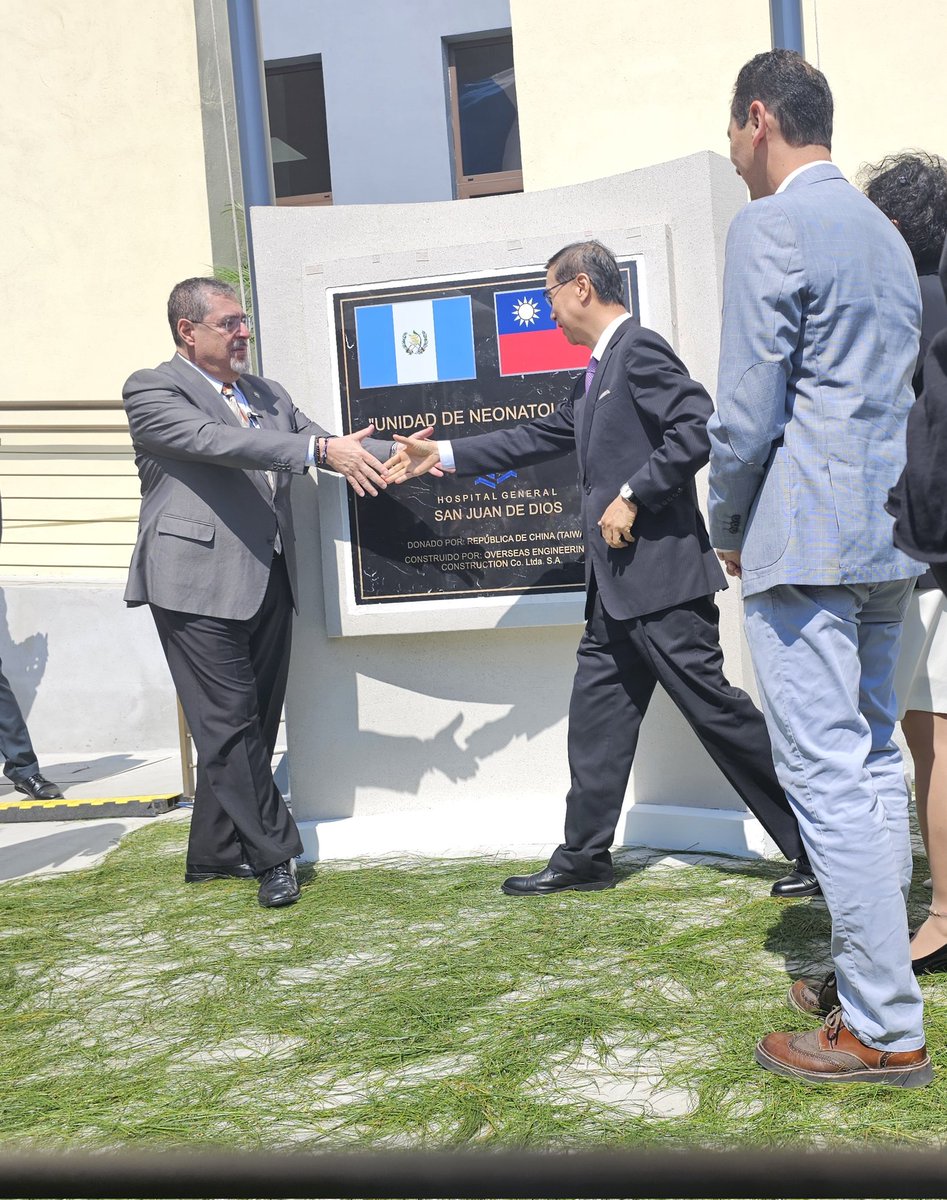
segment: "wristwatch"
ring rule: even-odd
[[[637,498],[627,482],[622,484],[619,490],[620,497],[626,501],[637,504]]]

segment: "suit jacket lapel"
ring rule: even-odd
[[[235,427],[243,427],[242,423],[214,386],[204,375],[184,361],[180,355],[176,354],[166,365],[174,376],[176,382],[185,395],[207,414]]]
[[[180,355],[176,354],[166,365],[174,377],[176,383],[188,398],[211,417],[237,428],[245,428],[243,423],[223,397],[206,377],[183,360]],[[262,470],[245,469],[245,473],[269,504],[274,507],[274,493]],[[248,402],[252,402],[256,392],[252,387],[245,390],[242,381],[238,381]],[[279,472],[277,478],[277,488],[281,481]]]

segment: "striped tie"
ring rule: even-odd
[[[585,394],[587,395],[592,385],[598,364],[598,360],[594,356],[590,358],[585,375]]]
[[[221,393],[231,409],[245,427],[256,429],[261,427],[257,415],[247,404],[243,396],[231,384],[222,384]],[[271,470],[263,470],[272,494],[275,498],[276,484],[276,473]],[[274,549],[277,554],[281,552],[282,546],[280,535],[277,530]]]

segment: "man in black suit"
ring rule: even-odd
[[[620,271],[612,253],[596,241],[568,245],[548,260],[546,294],[555,320],[570,342],[592,349],[585,391],[566,400],[554,414],[507,430],[446,442],[397,437],[399,462],[390,472],[396,483],[436,467],[466,474],[531,464],[577,449],[587,589],[586,628],[581,641],[570,709],[568,746],[572,785],[568,793],[564,840],[543,871],[507,879],[502,888],[509,895],[542,895],[568,890],[600,890],[614,886],[611,846],[629,778],[641,724],[657,683],[664,687],[721,770],[796,869],[771,889],[778,896],[817,896],[820,890],[804,855],[796,820],[774,773],[769,740],[762,715],[743,692],[731,686],[724,677],[714,593],[727,586],[698,511],[694,475],[709,459],[706,423],[713,408],[710,399],[659,334],[641,326],[624,308]]]
[[[61,799],[63,795],[60,789],[42,775],[22,712],[8,681],[0,668],[0,756],[4,761],[3,771],[16,790],[32,799],[41,800]],[[2,536],[2,512],[0,512],[0,536]]]
[[[297,828],[275,784],[270,766],[287,682],[293,609],[297,607],[296,550],[290,501],[290,477],[319,465],[343,474],[359,496],[385,487],[385,470],[371,450],[388,457],[392,444],[368,440],[371,428],[334,438],[300,411],[280,384],[248,373],[249,322],[232,287],[215,279],[193,278],[176,285],[168,301],[168,316],[176,352],[167,363],[131,375],[123,392],[142,493],[140,523],[124,599],[130,607],[148,603],[197,749],[197,782],[185,877],[189,883],[229,877],[258,878],[260,905],[279,908],[299,899],[293,859],[303,851]]]

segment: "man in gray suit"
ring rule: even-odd
[[[831,164],[832,97],[824,77],[793,51],[775,50],[752,58],[737,76],[729,129],[731,159],[750,190],[751,202],[735,219],[728,234],[717,411],[711,420],[710,535],[730,575],[742,578],[747,633],[779,777],[796,810],[805,846],[832,915],[834,977],[796,981],[788,997],[793,1008],[826,1019],[819,1031],[768,1034],[757,1046],[756,1059],[766,1069],[816,1082],[871,1082],[920,1087],[933,1077],[923,1032],[921,997],[911,969],[905,901],[911,874],[907,797],[900,754],[892,738],[896,714],[893,684],[902,616],[919,566],[894,549],[884,501],[904,462],[904,428],[913,398],[911,380],[918,348],[920,313],[917,279],[907,246],[892,224]]]
[[[177,352],[166,364],[133,373],[122,391],[141,481],[141,516],[124,599],[130,607],[148,603],[198,752],[196,791],[185,877],[191,883],[226,877],[259,878],[259,902],[268,908],[291,904],[300,897],[293,860],[303,850],[296,825],[273,781],[271,766],[287,679],[293,609],[298,607],[295,548],[290,497],[290,477],[317,465],[341,473],[360,496],[386,486],[386,470],[374,453],[387,457],[392,444],[367,440],[371,427],[345,437],[334,438],[299,411],[280,384],[248,373],[248,320],[232,287],[215,279],[193,278],[175,286],[167,310]]]

